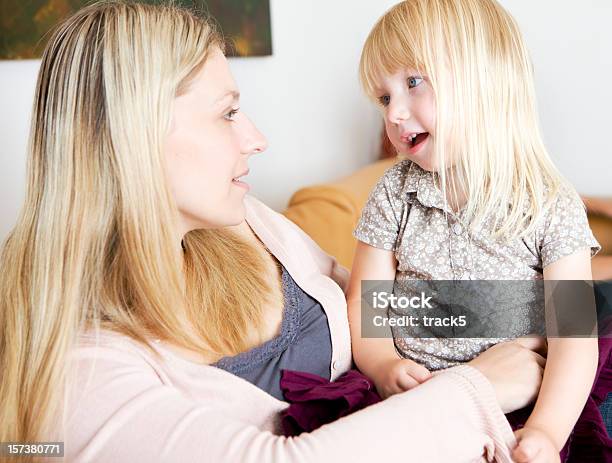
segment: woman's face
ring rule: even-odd
[[[265,138],[245,115],[239,111],[239,93],[226,59],[220,50],[215,46],[203,66],[193,79],[187,91],[175,98],[170,130],[165,139],[164,150],[166,162],[166,175],[180,214],[180,226],[181,236],[194,229],[224,227],[241,223],[245,216],[244,197],[250,186],[242,181],[248,173],[248,161],[251,154],[264,151],[267,146]]]
[[[384,75],[378,83],[377,95],[380,103],[383,108],[386,132],[390,140],[398,152],[424,169],[430,171],[436,170],[436,163],[433,157],[433,142],[435,122],[435,100],[433,91],[427,77],[421,75],[414,69],[402,69],[391,75]]]

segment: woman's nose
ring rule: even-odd
[[[268,146],[267,139],[250,120],[247,116],[243,114],[244,122],[244,136],[242,146],[242,154],[253,154],[260,153],[266,150]]]

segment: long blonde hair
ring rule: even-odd
[[[85,7],[57,27],[44,52],[37,81],[28,150],[26,198],[21,212],[0,253],[0,304],[0,442],[48,441],[60,415],[65,425],[62,405],[67,383],[67,358],[83,330],[112,329],[145,344],[155,356],[156,351],[148,344],[154,337],[170,341],[176,345],[215,356],[234,354],[245,349],[247,336],[263,328],[262,309],[270,288],[264,277],[264,260],[260,251],[226,230],[194,230],[184,237],[184,253],[176,239],[178,212],[164,177],[163,138],[168,129],[174,97],[186,89],[192,76],[202,67],[211,46],[223,47],[221,38],[207,19],[171,4],[155,6],[130,2],[106,1]]]
[[[434,153],[440,167],[434,174],[446,197],[457,198],[460,190],[466,195],[465,217],[471,228],[476,228],[486,217],[493,217],[492,226],[495,236],[509,239],[532,231],[546,209],[551,206],[560,188],[565,185],[575,195],[574,190],[561,176],[551,161],[540,134],[532,67],[527,50],[516,22],[495,0],[407,0],[392,7],[375,25],[365,43],[360,60],[360,79],[366,93],[374,99],[379,77],[410,67],[429,77],[436,101],[436,118]],[[455,165],[449,169],[449,160],[454,160]]]

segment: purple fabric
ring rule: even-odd
[[[608,435],[599,407],[606,398],[608,392],[612,391],[612,337],[600,337],[599,342],[599,360],[596,379],[590,395],[580,416],[566,444],[560,453],[561,463],[612,463],[612,440]],[[534,407],[530,406],[514,412],[506,416],[511,425],[513,430],[522,428]],[[610,323],[604,332],[609,333],[612,323]]]
[[[295,436],[303,432],[309,432],[325,424],[375,403],[381,400],[372,381],[355,369],[348,371],[332,382],[320,376],[304,372],[288,370],[282,370],[281,375],[280,386],[285,398],[291,405],[281,413],[281,425],[285,436]]]

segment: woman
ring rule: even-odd
[[[250,154],[264,152],[266,141],[238,107],[238,91],[224,57],[220,39],[206,21],[176,7],[143,5],[110,1],[85,7],[55,31],[43,56],[36,92],[29,151],[27,196],[19,219],[4,245],[0,265],[9,271],[0,276],[0,442],[64,441],[67,461],[322,461],[344,459],[370,461],[376,457],[412,457],[413,461],[469,461],[483,455],[505,461],[515,441],[502,413],[522,407],[534,398],[541,380],[543,358],[525,347],[541,348],[537,340],[499,345],[467,365],[443,372],[417,388],[295,438],[279,437],[277,416],[288,404],[277,398],[279,368],[311,371],[334,379],[352,366],[344,292],[347,274],[294,225],[246,194],[248,186],[242,181]]]

